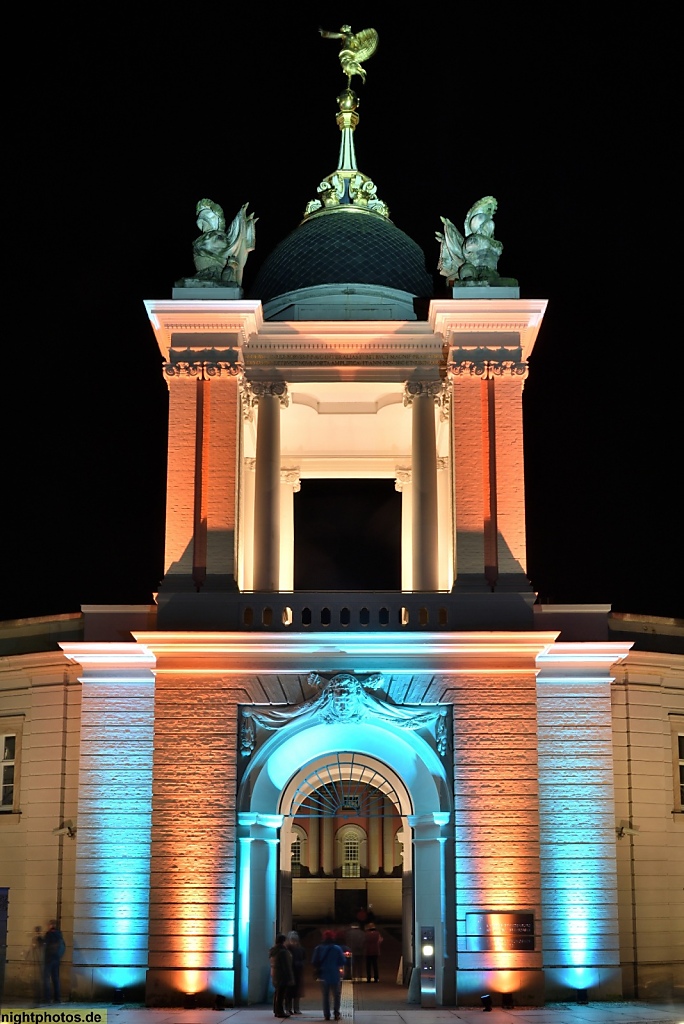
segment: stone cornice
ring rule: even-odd
[[[311,671],[332,671],[410,673],[440,671],[447,676],[476,672],[536,672],[536,659],[552,645],[558,632],[494,632],[361,634],[333,633],[323,635],[279,634],[266,637],[245,633],[192,633],[180,632],[134,632],[136,641],[156,657],[157,671],[186,672],[190,674],[252,675],[264,672],[284,674],[302,674]],[[584,645],[568,645],[577,649]]]
[[[241,349],[247,342],[248,338],[262,329],[263,321],[261,302],[242,300],[145,300],[145,305],[161,352],[166,361],[170,361],[171,347],[179,347],[179,334],[182,338],[180,347],[199,351],[207,347],[217,351],[235,351],[239,362]]]
[[[547,300],[503,299],[460,299],[456,300],[433,300],[430,304],[428,321],[435,333],[440,335],[445,345],[452,349],[461,350],[510,347],[505,341],[502,347],[501,335],[517,335],[523,363],[528,360],[534,346],[547,305]],[[478,335],[477,339],[471,339],[468,335]],[[492,338],[485,338],[488,333]]]

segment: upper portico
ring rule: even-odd
[[[499,277],[497,266],[503,247],[494,237],[495,200],[488,195],[467,212],[463,234],[443,216],[437,268],[450,284],[451,298],[436,298],[421,248],[394,224],[374,182],[358,168],[353,135],[359,122],[358,98],[349,85],[337,98],[340,147],[337,168],[322,179],[297,228],[266,257],[246,299],[242,287],[243,264],[255,245],[255,218],[242,207],[227,230],[222,209],[206,198],[197,203],[199,237],[193,244],[196,275],[178,280],[171,299],[145,303],[162,353],[170,397],[168,484],[165,575],[159,593],[160,621],[174,627],[249,628],[317,628],[307,598],[298,619],[294,589],[294,495],[307,479],[390,479],[401,493],[401,590],[381,603],[388,623],[410,629],[431,620],[425,599],[441,594],[437,621],[442,628],[530,627],[532,595],[526,576],[521,388],[547,302],[520,298],[516,280]],[[349,597],[342,609],[330,611],[331,625],[355,625]],[[281,613],[256,596],[290,595]],[[412,615],[410,594],[421,595],[421,605]],[[214,607],[197,615],[189,608]]]

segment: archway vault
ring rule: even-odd
[[[431,713],[424,710],[425,728],[416,728],[415,721],[374,717],[368,701],[362,720],[333,721],[301,715],[277,722],[261,714],[259,720],[269,726],[270,736],[257,746],[244,770],[239,791],[240,849],[240,941],[249,969],[243,980],[243,991],[249,1002],[263,1001],[268,976],[257,973],[263,969],[263,953],[279,923],[276,896],[282,855],[278,844],[290,840],[292,824],[314,791],[326,783],[329,787],[327,800],[338,804],[358,786],[367,783],[393,803],[404,822],[411,876],[417,885],[415,904],[420,905],[421,919],[418,923],[410,906],[414,903],[407,887],[406,932],[410,932],[408,959],[415,964],[415,938],[418,924],[432,923],[436,930],[436,948],[441,955],[448,925],[445,916],[447,882],[444,842],[453,834],[451,785],[445,757],[441,754],[435,728],[430,728],[427,715],[439,716],[439,705]],[[313,809],[323,817],[324,806]],[[441,974],[437,988],[441,997]]]
[[[411,797],[401,778],[389,767],[370,755],[353,752],[329,753],[304,767],[294,775],[282,793],[280,812],[287,817],[320,818],[335,816],[341,819],[361,816],[370,818],[384,816],[382,796],[392,803],[401,817],[414,813]]]
[[[328,764],[340,751],[353,760],[359,771],[364,764],[368,771],[375,771],[396,794],[402,815],[431,815],[437,812],[450,814],[452,803],[445,764],[434,748],[417,732],[388,723],[369,720],[359,722],[285,724],[270,737],[253,757],[243,776],[239,797],[239,811],[260,815],[290,814],[297,789],[318,766]]]

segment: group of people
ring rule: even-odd
[[[55,919],[49,921],[47,930],[43,933],[41,926],[36,926],[32,937],[31,952],[35,968],[35,997],[37,1002],[41,1001],[61,1003],[60,972],[61,959],[65,951],[65,941]]]
[[[273,1010],[275,1018],[284,1018],[300,1014],[300,1000],[303,993],[303,979],[305,952],[299,940],[297,931],[290,931],[287,935],[280,933],[275,937],[275,944],[269,952],[271,978],[274,989]]]
[[[315,947],[311,961],[314,975],[321,987],[323,1015],[326,1020],[341,1020],[341,993],[346,964],[351,960],[350,977],[354,980],[362,980],[359,976],[364,957],[367,983],[379,981],[378,961],[383,938],[373,922],[368,922],[363,929],[359,924],[354,925],[344,934],[338,936],[331,930],[324,930],[321,943]],[[305,953],[296,930],[276,936],[275,944],[269,952],[271,975],[274,991],[273,1010],[275,1018],[285,1018],[301,1014],[300,1003],[303,992]]]

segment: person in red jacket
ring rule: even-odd
[[[375,925],[371,922],[367,926],[365,930],[365,938],[364,947],[366,959],[366,971],[368,984],[372,980],[377,983],[379,979],[378,963],[381,945],[383,940]]]

